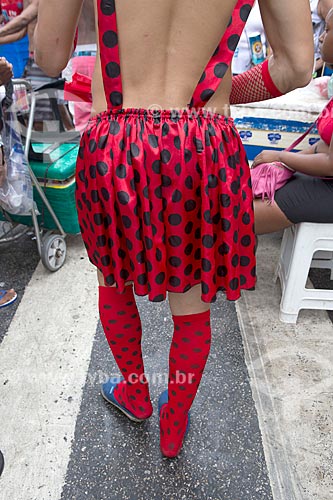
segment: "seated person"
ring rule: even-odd
[[[333,0],[310,0],[310,5],[311,11],[313,32],[314,38],[315,58],[314,71],[316,77],[324,75],[325,66],[323,61],[321,57],[319,45],[319,38],[324,29],[326,17],[329,11],[333,6]]]
[[[265,150],[255,157],[252,167],[266,162],[281,161],[296,171],[289,181],[275,193],[275,203],[271,204],[260,199],[254,200],[255,222],[255,234],[263,234],[278,231],[296,223],[305,222],[333,223],[333,121],[332,115],[333,109],[333,99],[331,99],[319,117],[317,125],[320,139],[316,144],[298,153],[282,151],[275,151]],[[320,45],[321,57],[326,64],[333,64],[333,9],[331,9],[326,18],[326,27],[324,32],[320,37]],[[318,177],[331,177],[332,179],[322,179]]]

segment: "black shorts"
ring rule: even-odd
[[[275,194],[275,201],[279,207],[290,221],[294,223],[306,222],[327,223],[333,223],[333,180],[324,180],[298,173],[288,181],[286,185],[279,189]]]

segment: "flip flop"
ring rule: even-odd
[[[6,307],[7,306],[13,303],[17,298],[17,294],[18,293],[14,292],[14,296],[8,301],[2,304],[0,304],[0,308]],[[4,298],[7,293],[11,291],[10,290],[6,290],[2,289],[0,291],[0,300]]]

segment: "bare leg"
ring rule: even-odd
[[[103,275],[101,272],[102,271],[97,270],[97,275],[99,287],[100,286],[106,287],[107,285],[105,283]]]
[[[173,293],[169,292],[168,296],[171,313],[174,315],[183,315],[196,314],[208,311],[210,308],[210,304],[205,303],[201,301],[201,285],[196,285],[187,292],[183,294],[181,293]],[[98,285],[104,287],[108,285],[105,285],[103,274],[97,269]],[[129,286],[132,283],[128,283]]]
[[[262,201],[261,199],[255,199],[254,202],[255,231],[257,235],[270,233],[278,231],[293,225],[293,224],[285,215],[281,210],[276,203],[271,204],[266,201]]]
[[[210,304],[205,303],[201,301],[201,285],[196,285],[187,292],[183,294],[179,293],[169,293],[168,295],[171,312],[174,316],[196,314],[208,311],[210,308]]]

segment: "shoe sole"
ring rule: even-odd
[[[141,423],[148,419],[140,419],[136,417],[125,408],[123,407],[118,403],[114,400],[109,399],[105,394],[102,388],[101,390],[101,394],[105,401],[112,405],[119,410],[125,415],[132,421],[137,423]]]
[[[0,450],[0,477],[4,469],[4,458],[2,453]]]

